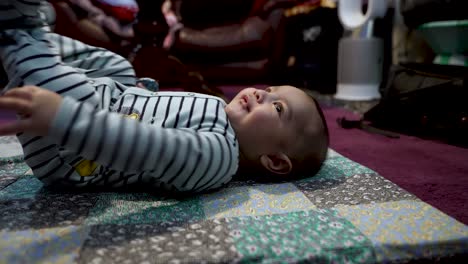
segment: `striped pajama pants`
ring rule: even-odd
[[[90,46],[75,40],[49,32],[42,28],[37,10],[40,0],[2,0],[0,4],[0,59],[9,79],[6,89],[28,85],[35,85],[55,92],[63,96],[68,96],[91,104],[97,109],[109,109],[127,86],[135,86],[136,79],[134,70],[127,60],[116,54],[102,48]],[[34,175],[40,179],[46,186],[58,184],[62,186],[84,187],[92,185],[96,182],[103,182],[101,178],[113,176],[104,168],[100,168],[99,173],[93,176],[83,177],[76,172],[74,166],[82,162],[82,158],[53,143],[45,137],[41,137],[25,133],[21,133],[17,135],[23,147],[25,162],[32,168]],[[18,25],[24,22],[25,27]],[[5,24],[9,29],[2,28]],[[16,24],[21,29],[15,29]]]

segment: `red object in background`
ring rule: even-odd
[[[122,23],[130,23],[134,21],[139,10],[137,5],[133,6],[127,5],[129,6],[124,6],[112,5],[104,1],[98,0],[93,0],[92,2],[99,8],[108,15],[113,17],[115,18]]]

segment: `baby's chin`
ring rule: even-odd
[[[242,107],[237,100],[233,100],[225,107],[225,111],[228,117],[231,122],[241,117],[242,115],[243,110]]]

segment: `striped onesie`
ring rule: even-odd
[[[32,168],[34,175],[47,185],[57,185],[67,187],[92,187],[96,186],[117,187],[138,185],[182,192],[197,192],[219,188],[231,180],[238,168],[239,152],[237,138],[224,110],[226,104],[222,99],[207,95],[184,92],[154,92],[135,87],[135,72],[127,60],[105,49],[90,46],[78,41],[35,27],[28,29],[0,29],[0,57],[9,79],[6,89],[27,85],[35,85],[56,92],[64,98],[47,137],[40,137],[24,133],[17,134],[24,151],[26,163]],[[37,6],[40,0],[9,0],[0,2],[0,24],[8,25],[20,20],[27,24],[35,24]]]

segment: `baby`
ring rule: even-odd
[[[35,175],[47,185],[66,187],[119,187],[133,185],[141,185],[152,188],[161,187],[166,190],[182,192],[198,192],[220,188],[229,182],[236,174],[249,175],[272,181],[291,180],[314,175],[318,171],[326,156],[328,145],[328,131],[323,115],[317,102],[305,92],[292,86],[277,86],[264,89],[244,88],[228,105],[220,98],[207,95],[182,92],[155,92],[136,87],[136,78],[133,69],[127,60],[109,51],[49,32],[43,28],[36,10],[41,0],[29,0],[27,5],[22,1],[7,0],[0,4],[0,23],[10,27],[1,29],[0,58],[8,75],[9,81],[4,95],[0,97],[0,110],[16,111],[20,119],[0,125],[0,135],[17,134],[24,150],[26,163],[31,167]]]

